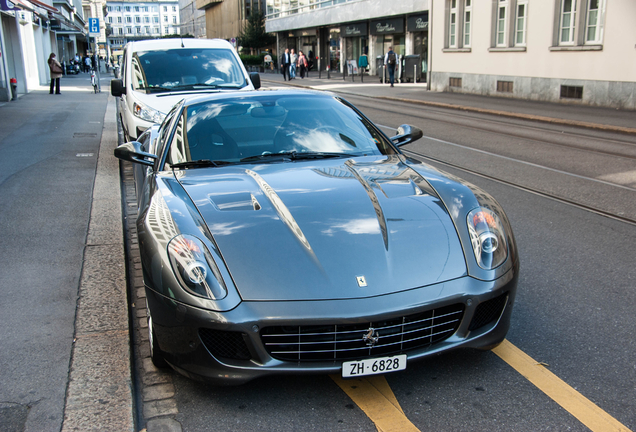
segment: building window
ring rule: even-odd
[[[134,12],[139,12],[139,6],[134,6],[133,8]]]
[[[601,39],[600,22],[601,12],[600,8],[601,4],[601,0],[588,0],[587,22],[586,35],[585,43],[600,43]]]
[[[506,36],[507,28],[507,19],[508,4],[507,0],[499,0],[497,10],[497,26],[496,47],[507,47],[507,40]]]
[[[150,18],[147,16],[145,16],[144,19],[144,23],[148,23],[150,22]]]
[[[511,81],[497,81],[497,92],[508,93],[513,93],[513,82]]]
[[[119,28],[118,30],[118,34],[121,35],[123,34],[123,28]]]
[[[126,23],[132,23],[132,17],[128,16],[127,18],[126,16]]]
[[[177,22],[177,17],[175,16],[173,16],[172,19],[173,24],[176,24]]]
[[[162,17],[164,18],[164,22],[166,22],[167,24],[168,20],[168,17],[166,16]]]
[[[527,2],[523,2],[519,1],[517,4],[516,16],[515,37],[515,46],[525,46],[526,44],[527,15]]]
[[[124,9],[125,12],[130,12],[131,9],[130,6],[125,6]]]
[[[137,23],[141,23],[141,17],[137,16],[135,18],[135,22]]]
[[[111,24],[113,23],[113,19],[112,17],[108,17],[107,19],[108,23],[112,23]]]
[[[561,88],[560,96],[561,98],[572,99],[582,99],[583,87],[581,86],[568,86],[562,85]]]
[[[464,29],[463,36],[464,40],[463,45],[465,47],[470,47],[471,43],[471,29],[472,7],[471,0],[465,0],[464,17]]]
[[[107,12],[112,12],[112,8],[113,10],[112,6],[107,6]]]
[[[115,9],[116,12],[120,12],[121,11],[121,7],[120,6],[116,6]]]
[[[562,4],[560,24],[560,44],[566,45],[567,44],[574,44],[574,36],[576,12],[576,0],[563,0]]]
[[[451,48],[457,48],[457,11],[458,13],[457,4],[457,0],[451,0],[450,14],[449,23],[449,33],[448,46]]]
[[[172,6],[172,12],[176,12],[176,6]]]
[[[554,29],[553,50],[579,49],[587,45],[585,49],[594,50],[598,50],[602,49],[603,34],[603,26],[606,0],[556,0],[556,15],[554,25]]]
[[[153,22],[155,23],[159,23],[159,17],[155,16],[154,18],[153,16]]]
[[[449,80],[449,87],[453,87],[460,88],[462,87],[462,78],[452,77],[450,77]]]
[[[163,11],[165,12],[169,11],[168,10],[167,6],[163,6]]]
[[[120,23],[121,25],[122,21],[122,17],[117,17],[117,23]]]

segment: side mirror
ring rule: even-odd
[[[122,94],[126,94],[126,90],[121,79],[112,79],[111,82],[111,95],[118,97],[122,95]]]
[[[260,76],[258,72],[251,72],[250,75],[250,79],[255,89],[259,89],[261,87],[261,83]]]
[[[156,155],[143,151],[142,144],[136,141],[125,143],[117,147],[114,151],[114,155],[119,159],[148,166],[153,166],[158,157]]]
[[[399,126],[397,130],[397,135],[393,136],[391,139],[396,146],[401,146],[415,141],[419,139],[423,136],[422,130],[410,125],[404,124]]]

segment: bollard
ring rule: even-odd
[[[17,98],[17,79],[15,78],[11,78],[10,81],[12,96],[12,100],[16,100]]]
[[[327,79],[330,79],[330,65],[328,65],[326,66],[327,72]]]
[[[414,65],[414,75],[413,82],[416,83],[417,81],[417,74],[416,76],[417,69],[417,65]]]

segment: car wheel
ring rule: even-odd
[[[169,366],[165,360],[162,352],[159,347],[157,339],[155,334],[151,315],[149,310],[147,307],[148,325],[149,338],[150,352],[150,356],[153,363],[157,368],[168,368]]]

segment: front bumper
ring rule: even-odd
[[[365,330],[377,324],[432,310],[455,308],[462,311],[456,327],[447,335],[431,343],[405,349],[398,346],[391,354],[406,353],[409,362],[444,351],[463,347],[487,349],[503,341],[508,330],[516,291],[518,269],[517,265],[496,281],[482,281],[468,277],[402,292],[370,298],[346,300],[270,302],[243,302],[232,311],[221,313],[201,309],[177,302],[146,287],[147,303],[150,310],[159,347],[167,362],[177,371],[189,377],[226,384],[239,384],[261,376],[279,374],[340,373],[344,359],[337,358],[316,360],[283,360],[266,347],[263,341],[264,328],[297,328],[301,326],[345,326],[358,325]],[[355,359],[372,358],[388,354],[374,348]],[[360,340],[364,335],[365,331],[360,331]]]

